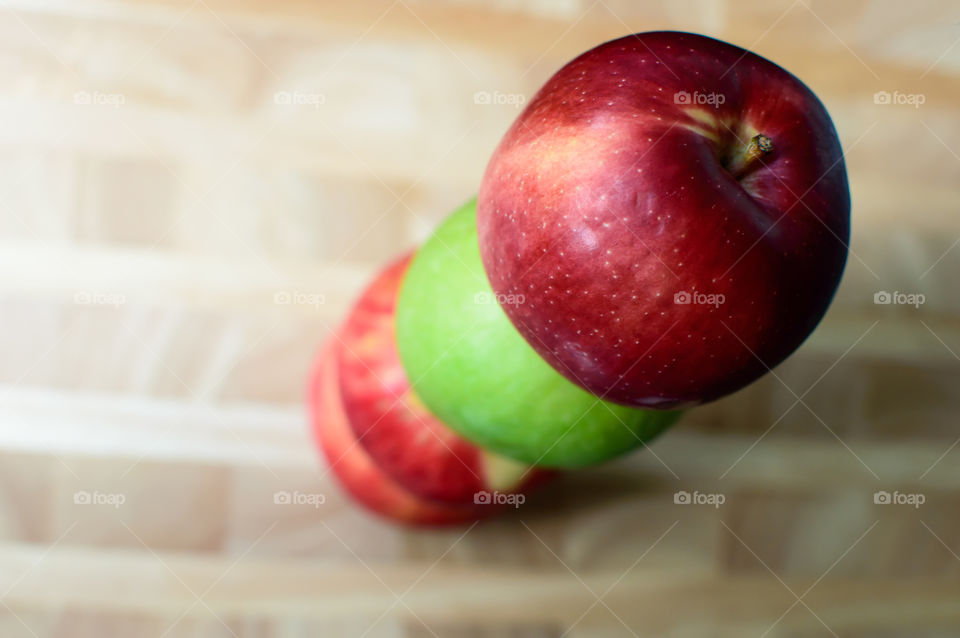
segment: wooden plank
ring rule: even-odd
[[[83,607],[87,609],[196,616],[210,613],[241,616],[290,616],[329,619],[383,613],[392,618],[410,618],[411,612],[427,623],[447,620],[482,621],[495,614],[499,622],[573,622],[589,608],[586,618],[607,617],[611,610],[627,622],[643,623],[647,628],[697,622],[682,609],[698,609],[697,617],[720,625],[759,627],[769,624],[796,599],[768,575],[722,579],[690,577],[678,572],[631,571],[603,598],[607,606],[595,605],[595,596],[588,591],[621,575],[583,572],[579,579],[564,571],[492,570],[476,566],[459,567],[412,564],[334,566],[302,560],[286,561],[163,553],[156,556],[130,551],[4,544],[0,546],[0,585],[10,590],[5,600],[19,608]],[[956,583],[919,582],[903,579],[876,581],[825,579],[810,590],[805,601],[828,625],[836,629],[883,626],[928,627],[960,622],[960,611],[955,604],[960,588]],[[817,627],[820,622],[809,614],[787,620],[787,628]],[[786,586],[802,593],[813,583],[809,581],[787,581]],[[403,605],[396,604],[396,596],[404,591]],[[193,605],[201,595],[205,605]],[[264,591],[262,583],[270,583],[270,592]],[[863,612],[868,602],[872,613]]]
[[[259,312],[296,318],[319,317],[325,321],[337,321],[380,266],[347,261],[318,262],[305,260],[276,259],[262,260],[249,253],[228,257],[201,253],[152,251],[134,248],[55,244],[41,241],[0,241],[0,266],[18,273],[17,277],[0,280],[0,292],[27,295],[37,299],[39,295],[48,294],[79,307],[107,306],[121,308],[134,304],[184,306],[206,309]]]
[[[0,447],[8,451],[96,458],[119,458],[261,467],[263,463],[281,465],[288,468],[311,469],[318,466],[317,455],[309,441],[305,409],[298,406],[280,407],[265,405],[241,404],[230,407],[214,407],[200,402],[178,401],[103,394],[5,387],[0,392],[4,398],[0,405]]]
[[[50,454],[80,457],[144,459],[259,467],[264,464],[311,471],[319,463],[309,438],[306,416],[302,407],[247,404],[216,406],[194,402],[126,397],[106,394],[0,387],[0,448],[8,452]],[[828,490],[837,485],[863,489],[877,489],[878,481],[867,468],[872,466],[882,473],[883,484],[905,487],[921,483],[929,489],[960,489],[960,478],[948,458],[926,473],[947,451],[952,441],[896,441],[850,440],[850,445],[863,464],[835,438],[784,436],[775,431],[758,443],[758,436],[712,435],[697,431],[700,412],[691,411],[685,423],[652,443],[652,449],[595,471],[595,480],[634,483],[640,475],[669,481],[665,488],[673,492],[679,485],[708,484],[736,489],[767,486],[785,491]]]

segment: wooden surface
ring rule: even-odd
[[[26,637],[572,636],[940,637],[960,635],[960,293],[960,6],[953,2],[775,0],[646,2],[623,0],[360,0],[342,3],[289,0],[3,0],[0,4],[0,449],[0,637]],[[476,104],[476,92],[527,97],[570,57],[612,36],[656,28],[695,30],[752,48],[795,72],[821,96],[834,118],[847,154],[854,205],[852,254],[836,303],[809,342],[780,369],[743,392],[692,413],[646,452],[564,479],[500,521],[443,532],[406,531],[377,521],[347,503],[310,448],[300,396],[311,357],[377,264],[416,245],[445,214],[475,191],[487,157],[518,111],[509,104]],[[873,303],[877,291],[924,294],[918,308]],[[274,504],[277,491],[325,495],[322,507]],[[724,496],[720,507],[674,504],[678,490]],[[875,504],[878,490],[924,497],[921,506]],[[876,104],[877,91],[923,96],[923,105]],[[319,303],[277,304],[277,295],[298,293]]]

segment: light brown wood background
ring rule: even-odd
[[[639,2],[628,0],[358,0],[347,2],[276,0],[2,0],[0,9],[0,636],[7,637],[605,636],[936,637],[960,635],[960,360],[960,4],[946,0],[786,0]],[[853,252],[835,305],[810,341],[775,373],[739,394],[694,412],[648,451],[559,482],[504,519],[468,529],[419,533],[381,523],[346,503],[310,448],[300,396],[311,356],[377,265],[417,244],[445,214],[475,191],[489,153],[518,111],[509,104],[475,104],[477,91],[528,96],[570,57],[608,38],[659,27],[705,32],[753,49],[795,72],[821,96],[835,120],[846,151],[853,196]],[[278,490],[326,495],[320,508],[274,504]],[[723,494],[722,507],[673,504],[677,490]],[[877,490],[924,495],[921,507],[874,504]],[[924,294],[919,308],[873,303],[878,291]],[[924,96],[922,106],[876,104],[877,91]],[[311,293],[324,304],[277,304],[276,293]],[[80,492],[123,504],[75,504]]]

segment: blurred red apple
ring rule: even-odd
[[[505,494],[528,489],[548,474],[542,470],[532,470],[526,465],[483,450],[455,433],[430,413],[411,388],[400,359],[395,340],[395,314],[400,285],[411,260],[408,255],[392,264],[379,274],[357,301],[340,332],[339,373],[344,409],[355,434],[376,465],[406,489],[425,498],[453,505],[473,504],[476,495],[484,491]]]
[[[739,47],[691,33],[652,32],[628,36],[591,49],[562,68],[537,93],[506,134],[488,164],[479,195],[478,228],[483,263],[497,297],[523,301],[502,306],[518,330],[555,369],[598,396],[623,404],[661,408],[687,406],[715,399],[751,383],[794,351],[814,329],[829,305],[843,271],[849,238],[849,191],[841,147],[829,115],[815,95],[796,77],[769,61]]]
[[[310,409],[312,429],[318,444],[343,487],[354,499],[376,513],[398,522],[420,525],[446,525],[468,522],[494,513],[496,509],[486,505],[453,506],[434,502],[412,493],[394,480],[376,465],[364,448],[359,444],[343,408],[338,377],[337,344],[331,341],[321,351],[308,387],[308,405]]]

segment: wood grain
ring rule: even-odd
[[[0,10],[0,283],[0,637],[487,637],[942,637],[960,633],[960,481],[957,419],[960,376],[960,121],[960,7],[944,0],[910,4],[884,0],[684,0],[658,3],[621,0],[360,0],[344,3],[291,0],[1,0]],[[313,451],[301,400],[311,360],[377,267],[415,247],[449,211],[475,193],[487,158],[518,109],[474,102],[478,90],[528,97],[564,62],[599,42],[633,31],[661,28],[697,31],[752,48],[790,69],[822,97],[844,142],[854,207],[851,256],[833,307],[807,343],[772,374],[738,394],[690,412],[675,429],[628,458],[562,478],[501,519],[467,529],[419,531],[392,526],[352,506]],[[918,307],[876,304],[873,296],[882,291],[924,294]],[[282,505],[274,495],[294,491],[324,496],[321,507]],[[877,91],[922,95],[921,106],[878,104]],[[683,492],[724,498],[719,507],[674,502]],[[919,506],[875,502],[882,493],[924,500]]]

